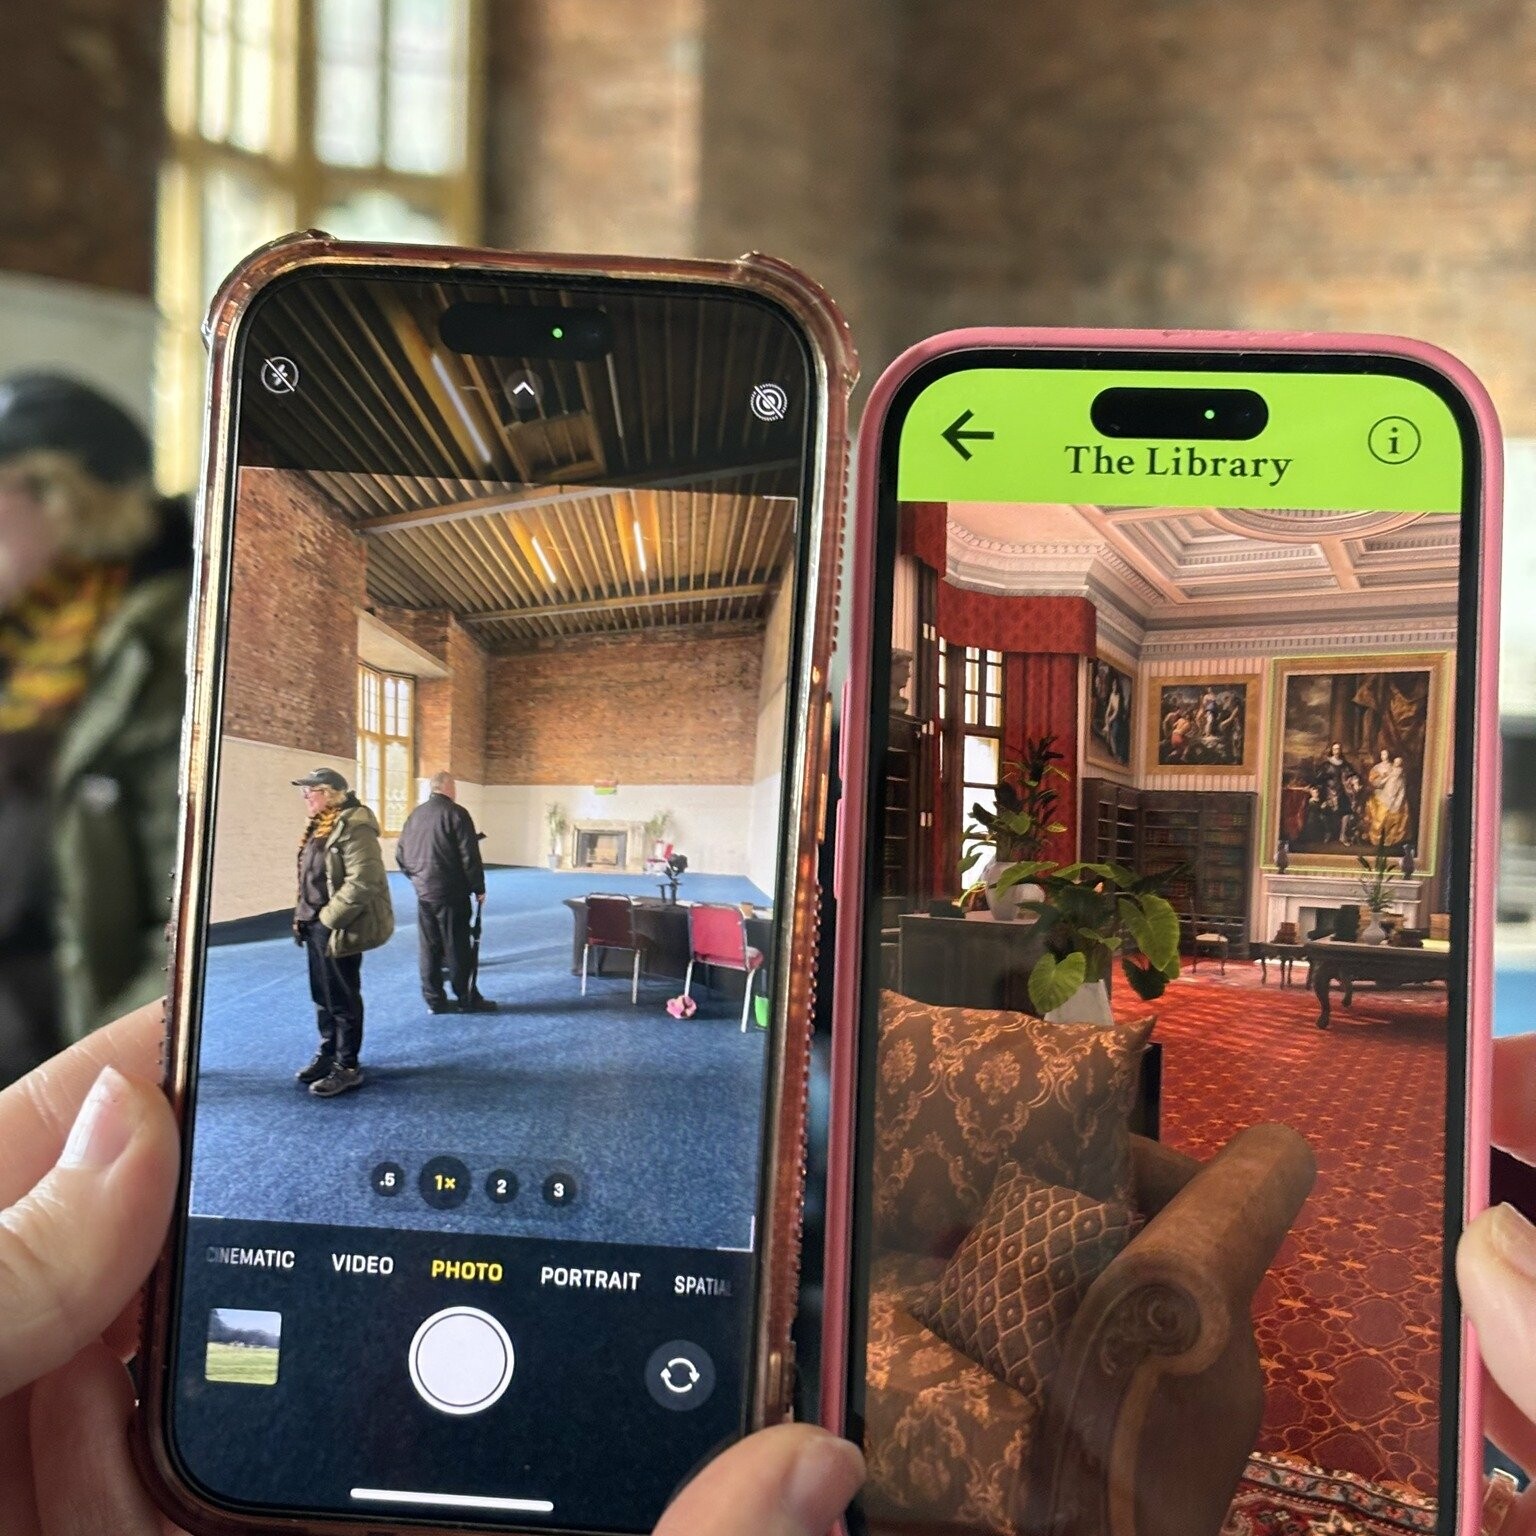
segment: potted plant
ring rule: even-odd
[[[1357,860],[1363,872],[1358,882],[1363,905],[1369,910],[1370,920],[1358,935],[1357,942],[1368,944],[1382,944],[1388,936],[1381,917],[1389,908],[1387,885],[1392,874],[1384,834],[1378,842],[1375,854],[1372,860],[1357,854]]]
[[[549,857],[549,869],[556,870],[559,866],[562,843],[569,826],[569,822],[564,806],[556,802],[551,802],[546,809],[546,822],[550,840]]]
[[[651,857],[656,843],[662,839],[671,823],[672,817],[669,810],[662,809],[657,811],[642,824],[647,848],[647,858]]]
[[[1105,979],[1117,958],[1130,987],[1148,1002],[1162,995],[1168,982],[1179,975],[1180,920],[1176,910],[1159,892],[1188,869],[1184,864],[1150,875],[1140,875],[1118,864],[1080,862],[1040,875],[1044,898],[1030,904],[1044,933],[1046,951],[1031,969],[1027,990],[1038,1014],[1055,1022],[1112,1022]]]
[[[1025,742],[1021,761],[1005,763],[992,811],[975,802],[971,808],[971,821],[964,830],[960,871],[962,878],[991,851],[991,857],[962,897],[982,888],[994,919],[1013,920],[1021,909],[1044,895],[1039,886],[1029,884],[1035,876],[1056,867],[1056,861],[1041,857],[1047,837],[1065,832],[1065,825],[1054,819],[1059,794],[1052,781],[1071,782],[1066,772],[1058,766],[1064,755],[1054,750],[1055,736],[1047,735]]]

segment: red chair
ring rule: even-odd
[[[586,939],[583,947],[581,993],[586,996],[589,956],[594,947],[599,951],[597,970],[600,975],[603,953],[611,948],[634,951],[631,994],[632,1005],[638,1001],[638,983],[644,956],[649,947],[649,938],[637,931],[635,923],[636,911],[632,897],[625,895],[590,894],[585,897],[586,919]]]
[[[762,952],[746,943],[745,918],[736,906],[699,904],[688,908],[690,957],[685,978],[684,996],[689,996],[694,965],[720,967],[744,972],[746,977],[740,1032],[745,1032],[751,1007],[755,975],[765,962]]]

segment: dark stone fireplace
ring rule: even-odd
[[[577,829],[574,865],[580,869],[625,869],[627,860],[628,834],[623,831],[595,829],[587,830]]]

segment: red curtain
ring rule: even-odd
[[[1049,735],[1056,737],[1054,749],[1063,755],[1059,765],[1071,778],[1070,784],[1053,781],[1060,794],[1055,816],[1067,829],[1046,842],[1042,855],[1068,864],[1078,857],[1078,786],[1075,778],[1078,749],[1079,655],[1071,653],[1037,654],[1004,655],[1004,759],[1017,762],[1022,756],[1026,739]]]
[[[1068,863],[1078,857],[1078,729],[1080,658],[1095,654],[1098,615],[1090,599],[1077,596],[1007,596],[964,589],[939,581],[936,628],[944,640],[1003,653],[1003,760],[1020,761],[1026,740],[1050,735],[1072,782],[1061,786],[1055,817],[1067,829],[1047,842],[1042,855]],[[958,856],[959,830],[942,811],[934,820],[949,854],[937,867],[949,867]]]
[[[1068,829],[1047,842],[1044,855],[1067,863],[1078,857],[1078,731],[1080,658],[1096,654],[1098,613],[1089,598],[1077,596],[1007,596],[955,587],[947,579],[947,507],[941,503],[907,503],[901,508],[901,549],[937,573],[936,629],[941,640],[1003,653],[1003,760],[1018,761],[1027,739],[1050,735],[1073,783],[1063,786],[1055,817]],[[952,784],[941,784],[935,760],[931,782],[940,796],[933,824],[933,870],[936,895],[951,889],[959,854],[961,823],[957,818]]]

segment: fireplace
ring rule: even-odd
[[[626,864],[628,836],[626,832],[596,829],[577,832],[574,865],[580,869],[623,869]]]
[[[573,821],[564,850],[565,863],[570,869],[637,873],[643,869],[647,848],[643,823],[621,819],[584,818]]]
[[[1262,876],[1263,906],[1267,918],[1260,938],[1270,939],[1284,920],[1296,923],[1302,939],[1318,926],[1321,915],[1347,903],[1363,907],[1359,875],[1350,873],[1302,872],[1292,871],[1286,874],[1266,873]],[[1402,914],[1408,926],[1427,927],[1424,881],[1399,876],[1387,882],[1388,909]]]

